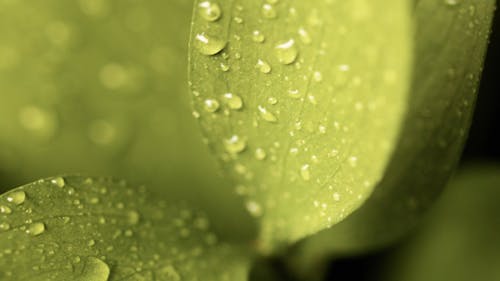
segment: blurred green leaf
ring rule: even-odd
[[[411,229],[440,193],[458,162],[463,145],[469,129],[493,14],[495,0],[477,1],[472,0],[448,1],[420,0],[416,5],[414,13],[415,37],[415,62],[409,111],[396,150],[382,182],[377,187],[367,203],[350,217],[330,230],[321,233],[298,247],[296,254],[298,260],[294,262],[294,269],[301,268],[314,274],[321,271],[314,267],[332,253],[336,255],[345,253],[360,252],[380,247],[401,237]]]
[[[227,1],[197,1],[191,37],[190,68],[195,114],[216,155],[224,164],[226,172],[237,180],[236,191],[246,197],[246,207],[261,223],[260,244],[264,252],[297,240],[341,221],[365,201],[381,177],[390,157],[406,109],[411,63],[411,37],[408,1],[379,1],[367,0],[345,1],[266,1]]]
[[[500,165],[478,165],[466,167],[453,180],[434,209],[430,212],[414,237],[391,257],[383,269],[382,280],[434,281],[443,280],[465,281],[470,280],[500,280],[500,235],[500,221],[498,215],[500,211]]]
[[[214,223],[216,228],[225,229],[224,234],[235,239],[247,239],[253,235],[251,220],[218,172],[207,150],[204,146],[196,123],[190,113],[187,94],[187,49],[192,2],[182,0],[154,1],[110,0],[80,0],[76,1],[50,0],[39,2],[19,0],[15,1],[0,1],[0,133],[0,173],[5,179],[1,184],[3,189],[55,174],[82,172],[87,174],[119,177],[160,190],[169,190],[174,199],[189,199],[218,218]],[[228,226],[237,224],[241,227],[237,229]]]
[[[243,250],[217,241],[217,237],[211,230],[207,217],[180,204],[172,204],[156,199],[143,188],[132,188],[124,182],[107,179],[96,179],[72,176],[41,180],[15,189],[0,196],[0,279],[5,280],[77,280],[86,281],[141,280],[246,280],[248,272],[248,253]]]

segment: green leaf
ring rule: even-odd
[[[203,144],[198,126],[192,117],[187,94],[187,51],[192,2],[181,0],[124,1],[120,0],[80,0],[76,1],[50,0],[35,3],[28,0],[0,1],[0,136],[0,175],[4,175],[0,190],[56,174],[82,172],[87,174],[118,177],[159,190],[167,190],[176,198],[189,199],[219,219],[213,223],[220,229],[237,222],[242,228],[226,230],[224,234],[234,239],[246,239],[252,236],[251,220],[225,181],[221,179],[206,148]]]
[[[301,268],[312,273],[321,272],[317,269],[312,269],[308,266],[320,264],[327,256],[364,251],[381,247],[403,236],[414,226],[440,193],[456,166],[470,125],[491,24],[495,1],[475,1],[471,0],[449,1],[419,0],[416,5],[413,19],[415,27],[416,57],[414,69],[409,112],[394,155],[382,181],[365,205],[350,217],[330,230],[322,232],[298,247],[293,268]]]
[[[196,1],[191,37],[190,60],[190,79],[195,111],[210,145],[224,165],[226,172],[236,179],[236,191],[245,196],[248,211],[260,219],[261,227],[260,244],[265,252],[277,246],[292,242],[339,222],[360,206],[369,196],[373,188],[380,179],[389,160],[406,109],[411,63],[410,1],[389,0],[321,1],[233,1]]]
[[[498,265],[500,261],[500,223],[498,216],[500,209],[498,202],[500,195],[500,168],[499,164],[467,166],[455,177],[438,202],[437,206],[433,208],[417,231],[416,235],[394,253],[383,266],[381,280],[435,281],[440,280],[454,280],[458,281],[473,280],[500,280],[500,269]]]
[[[41,180],[15,189],[0,196],[0,279],[5,280],[68,280],[93,281],[120,280],[246,280],[248,268],[248,252],[243,249],[217,241],[217,235],[210,230],[210,223],[206,216],[181,204],[170,204],[147,193],[144,187],[134,188],[121,181],[70,176]]]

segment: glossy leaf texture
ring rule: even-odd
[[[133,1],[129,0],[49,0],[37,3],[26,0],[0,1],[0,170],[3,180],[0,184],[0,190],[56,174],[67,173],[82,173],[123,178],[138,184],[146,184],[153,189],[164,190],[177,198],[188,199],[220,218],[214,222],[220,228],[237,223],[242,227],[225,232],[236,239],[252,235],[251,221],[225,181],[221,179],[202,140],[196,123],[191,116],[187,94],[187,51],[192,1],[176,0]]]
[[[380,270],[382,274],[379,280],[397,280],[420,281],[454,280],[458,281],[473,280],[500,280],[500,239],[498,234],[500,230],[500,221],[498,217],[500,210],[498,202],[500,198],[500,167],[497,163],[465,166],[451,183],[445,191],[437,206],[431,210],[413,237],[402,247],[392,255]]]
[[[356,252],[360,252],[381,247],[401,237],[413,228],[444,188],[458,161],[469,130],[489,34],[494,8],[494,1],[445,1],[421,0],[416,3],[414,15],[416,54],[409,111],[394,155],[382,181],[366,204],[350,217],[330,230],[321,233],[298,247],[297,253],[298,261],[294,264],[308,270],[309,265],[318,264],[328,256]]]
[[[194,113],[217,158],[221,160],[228,175],[235,179],[235,191],[246,198],[246,207],[252,215],[259,218],[261,227],[259,243],[262,251],[267,252],[329,227],[345,218],[366,200],[384,172],[400,129],[400,123],[406,110],[411,61],[410,7],[408,1],[375,1],[371,0],[339,1],[242,1],[238,0],[222,1],[196,1],[191,38],[190,59],[190,81],[194,104]]]
[[[243,249],[220,242],[210,227],[210,222],[206,216],[181,204],[170,204],[149,194],[144,187],[137,188],[129,186],[123,181],[70,176],[45,179],[12,190],[0,196],[0,279],[5,280],[72,280],[87,281],[140,280],[246,280],[248,265],[247,252]]]

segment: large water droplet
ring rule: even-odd
[[[0,223],[0,231],[6,231],[10,229],[10,225],[8,223],[4,222],[2,223]]]
[[[300,172],[300,174],[304,181],[309,181],[311,177],[310,172],[310,166],[309,164],[305,164],[301,167]]]
[[[45,224],[40,222],[38,222],[30,224],[26,230],[26,233],[33,236],[37,236],[41,234],[45,231]]]
[[[264,107],[260,105],[259,104],[258,109],[260,115],[264,120],[272,123],[277,122],[277,118],[274,114],[269,111]]]
[[[273,19],[277,17],[277,13],[276,10],[273,5],[267,3],[262,6],[262,13],[263,17],[269,19]]]
[[[237,95],[231,93],[227,93],[223,95],[225,102],[228,106],[230,108],[234,110],[237,110],[242,108],[243,104],[242,98]]]
[[[108,265],[100,259],[95,257],[88,257],[85,264],[82,274],[75,280],[80,281],[107,281],[109,277],[110,273],[110,269]]]
[[[275,48],[275,54],[279,62],[283,64],[289,64],[294,63],[298,55],[298,50],[295,44],[295,40],[291,39],[290,40],[281,42],[278,43]]]
[[[65,182],[64,178],[61,177],[57,177],[53,179],[52,178],[51,183],[61,188],[63,188],[65,186]]]
[[[218,101],[214,99],[206,99],[204,102],[204,109],[208,112],[213,113],[217,111],[219,109],[220,105]]]
[[[9,193],[7,196],[7,201],[13,203],[17,205],[24,203],[24,202],[26,198],[26,193],[23,191],[16,191]]]
[[[210,1],[203,1],[198,5],[199,9],[199,14],[200,12],[201,17],[208,21],[214,21],[218,20],[221,16],[221,11],[220,7],[217,3]]]
[[[252,40],[255,42],[260,43],[264,42],[265,38],[265,36],[258,30],[254,30],[252,34]]]
[[[207,55],[213,55],[217,54],[223,50],[226,45],[226,41],[211,37],[208,36],[203,33],[196,35],[196,46],[197,48],[202,54]]]
[[[237,135],[234,135],[229,138],[224,140],[224,145],[227,151],[230,153],[234,154],[242,152],[246,147],[246,141]]]
[[[260,59],[257,61],[256,68],[261,72],[266,74],[270,73],[271,69],[271,66],[265,61]]]
[[[260,148],[257,148],[255,151],[255,158],[258,160],[263,160],[265,159],[267,155],[264,149]]]
[[[11,208],[7,207],[9,206],[0,205],[0,213],[3,214],[11,214],[12,212]]]

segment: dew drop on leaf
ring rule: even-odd
[[[109,277],[110,273],[110,269],[108,265],[102,260],[98,258],[94,257],[88,257],[87,259],[82,273],[76,281],[107,281]]]
[[[224,140],[224,145],[228,153],[235,154],[242,152],[246,147],[246,141],[237,135],[233,135],[229,138]]]
[[[237,110],[242,108],[243,104],[242,98],[237,95],[230,93],[226,93],[223,95],[225,103],[227,104],[230,109]]]
[[[273,122],[277,122],[277,118],[274,114],[269,111],[264,107],[260,105],[259,104],[258,109],[259,113],[262,118],[263,119],[268,122],[275,123]]]
[[[65,186],[65,182],[64,178],[61,177],[57,177],[53,179],[52,178],[51,183],[52,183],[58,187],[63,188]]]
[[[0,205],[0,213],[3,214],[11,214],[12,212],[11,208],[8,208],[10,207],[4,205]]]
[[[217,111],[219,109],[220,105],[218,101],[214,99],[206,99],[204,102],[204,109],[208,112],[213,113]]]
[[[296,46],[295,40],[291,39],[290,40],[281,42],[278,43],[275,48],[275,53],[276,57],[280,63],[287,65],[293,63],[296,59],[298,55],[298,50]]]
[[[259,59],[256,64],[256,68],[259,69],[260,72],[267,74],[271,72],[271,66],[265,61],[261,59]]]
[[[45,231],[45,224],[41,222],[37,222],[30,224],[26,230],[26,233],[33,236],[37,236],[41,234]]]
[[[211,22],[216,21],[220,18],[222,13],[221,10],[220,6],[216,3],[212,1],[204,1],[200,3],[199,2],[198,9],[199,7],[199,12],[202,18],[206,20]]]
[[[196,46],[199,51],[203,54],[208,56],[215,55],[222,51],[226,45],[226,41],[211,37],[207,36],[204,32],[200,34],[196,35],[195,40],[196,38]]]
[[[276,10],[273,5],[267,3],[262,6],[262,13],[263,17],[269,19],[273,19],[277,17],[277,13]]]
[[[23,204],[26,198],[26,193],[23,191],[14,191],[16,192],[12,192],[7,195],[7,201],[13,203],[17,205]]]

